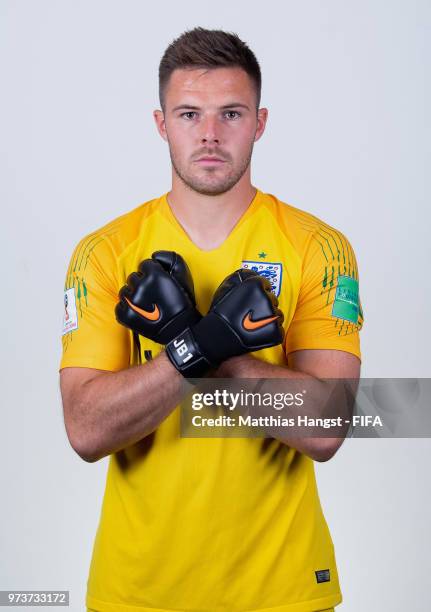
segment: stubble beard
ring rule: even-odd
[[[237,167],[232,168],[228,174],[216,179],[217,168],[212,168],[204,169],[204,177],[192,174],[181,168],[177,162],[170,146],[169,147],[170,156],[172,165],[177,175],[188,188],[202,195],[216,196],[225,193],[234,187],[246,172],[250,164],[253,150],[253,142],[247,156],[241,160]]]

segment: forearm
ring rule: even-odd
[[[94,461],[130,445],[143,438],[155,430],[166,417],[171,413],[181,400],[184,380],[171,364],[163,351],[159,356],[146,364],[115,372],[98,372],[72,393],[63,393],[63,401],[68,427],[68,434],[72,445],[81,457],[89,461]]]
[[[306,390],[307,398],[302,407],[294,407],[289,409],[289,415],[294,417],[305,416],[316,419],[340,417],[342,424],[336,427],[335,431],[337,437],[329,437],[328,431],[316,427],[313,431],[314,436],[304,436],[302,428],[298,428],[290,435],[286,435],[286,428],[265,428],[268,435],[292,447],[318,461],[325,461],[332,457],[341,445],[348,430],[348,426],[345,421],[351,414],[353,402],[357,387],[354,380],[334,379],[328,380],[320,379],[302,371],[294,370],[285,366],[279,366],[271,364],[248,355],[230,359],[223,363],[215,373],[215,377],[226,378],[261,379],[259,386],[259,391],[262,397],[266,391],[273,395],[278,392],[289,392],[293,394]],[[270,382],[270,379],[277,379],[277,381]],[[269,414],[266,407],[265,414]]]

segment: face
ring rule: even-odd
[[[174,70],[165,90],[165,111],[154,111],[154,117],[160,134],[168,142],[173,169],[179,179],[196,192],[207,195],[217,195],[227,192],[244,176],[250,173],[250,163],[254,142],[258,140],[264,131],[267,117],[267,109],[260,109],[256,113],[256,95],[253,83],[245,71],[239,68],[218,68],[214,69]]]

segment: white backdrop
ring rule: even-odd
[[[64,273],[73,248],[81,237],[128,210],[170,189],[170,166],[167,148],[153,127],[152,110],[158,107],[157,65],[167,45],[180,33],[197,25],[234,31],[254,49],[263,70],[262,106],[270,108],[266,135],[255,146],[252,181],[259,188],[320,217],[348,235],[358,257],[365,322],[362,334],[363,376],[429,377],[431,369],[426,349],[430,344],[429,214],[430,196],[430,43],[431,5],[426,0],[381,0],[273,1],[163,2],[158,5],[140,0],[76,0],[72,3],[49,0],[0,0],[1,124],[1,235],[3,287],[1,326],[2,418],[0,533],[0,589],[70,589],[72,610],[84,610],[85,583],[104,487],[107,459],[91,465],[82,461],[70,448],[65,434],[58,387]],[[346,612],[423,611],[429,607],[430,534],[429,440],[348,440],[333,460],[317,467],[322,504],[334,539],[344,601],[339,609]]]

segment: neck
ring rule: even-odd
[[[219,195],[204,195],[192,190],[174,175],[172,189],[167,195],[168,204],[177,220],[194,243],[203,250],[213,250],[222,244],[245,212],[256,195],[256,188],[250,183],[250,177],[243,176],[234,187],[227,192]]]

